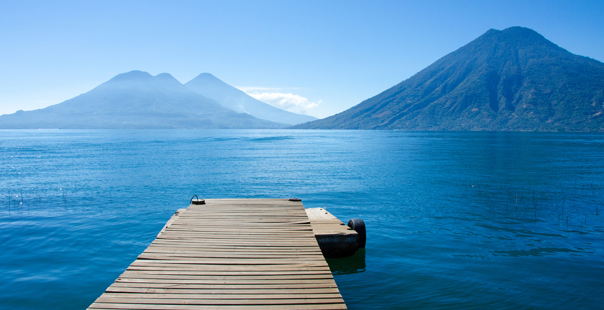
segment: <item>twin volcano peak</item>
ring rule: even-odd
[[[108,81],[119,81],[138,80],[149,80],[153,78],[155,76],[153,76],[147,72],[138,70],[134,70],[129,72],[123,73],[117,75]]]
[[[0,128],[130,128],[225,128],[229,129],[282,128],[304,122],[295,120],[295,118],[309,118],[303,121],[316,120],[311,117],[292,113],[278,109],[261,102],[254,102],[255,105],[245,105],[246,111],[240,111],[230,108],[231,103],[227,100],[237,100],[238,104],[256,100],[246,94],[208,74],[202,74],[201,77],[212,77],[216,81],[205,88],[215,86],[216,90],[200,88],[194,90],[182,84],[168,73],[162,73],[155,76],[143,71],[136,70],[118,75],[88,92],[58,104],[43,109],[0,116]],[[202,94],[206,92],[219,95],[215,98],[209,98]],[[231,98],[230,93],[237,91],[237,98]]]
[[[108,84],[114,84],[125,83],[129,85],[135,85],[154,84],[157,86],[162,84],[167,85],[171,85],[173,86],[177,84],[183,86],[180,82],[168,73],[161,73],[155,76],[152,75],[144,71],[134,70],[129,72],[119,74],[114,77],[105,83]]]

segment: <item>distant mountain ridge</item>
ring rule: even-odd
[[[321,120],[296,126],[292,128],[343,129],[458,130],[508,130],[517,131],[526,130],[549,131],[604,131],[604,64],[591,58],[575,55],[558,46],[531,29],[519,27],[512,27],[501,31],[492,29],[468,44],[445,56],[410,78],[375,96],[343,112]]]
[[[236,112],[242,113],[246,113],[258,118],[285,124],[292,125],[308,122],[318,119],[311,116],[293,113],[280,109],[258,100],[250,96],[244,92],[222,81],[209,73],[202,73],[184,85],[206,97],[211,99]]]
[[[58,104],[34,111],[21,111],[7,115],[0,115],[0,128],[23,129],[34,128],[83,128],[87,129],[116,128],[211,128],[229,129],[280,128],[286,127],[290,123],[279,123],[257,118],[245,113],[238,113],[192,90],[182,84],[168,73],[164,73],[154,76],[142,71],[133,71],[120,74],[90,91]]]

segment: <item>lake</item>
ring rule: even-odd
[[[323,207],[346,223],[351,218],[363,218],[367,227],[367,247],[350,258],[328,260],[349,309],[601,309],[604,297],[604,134],[574,133],[247,130],[1,130],[0,139],[0,309],[84,309],[96,299],[154,239],[171,215],[179,208],[185,208],[194,193],[201,198],[301,198],[306,208]]]

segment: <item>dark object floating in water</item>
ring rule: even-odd
[[[358,242],[359,246],[359,248],[365,248],[366,240],[366,230],[365,225],[363,220],[355,218],[350,220],[349,219],[348,226],[357,232],[359,236]]]

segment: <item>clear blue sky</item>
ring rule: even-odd
[[[143,70],[155,75],[166,71],[184,83],[203,72],[209,72],[226,82],[261,97],[267,94],[299,101],[310,115],[325,117],[342,111],[408,78],[441,57],[468,43],[491,28],[502,29],[512,26],[522,26],[532,28],[550,40],[573,53],[604,61],[604,1],[322,1],[10,1],[0,0],[0,114],[39,108],[58,103],[87,91],[120,73],[135,70]]]

